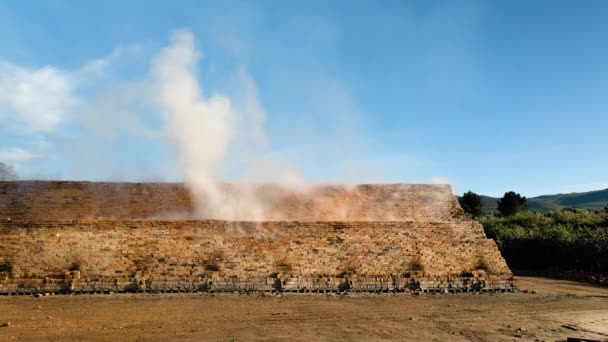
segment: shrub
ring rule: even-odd
[[[504,195],[501,199],[497,201],[497,208],[502,216],[509,216],[514,215],[521,211],[525,211],[527,208],[527,199],[519,194],[512,191],[504,194]]]
[[[483,206],[481,196],[473,192],[469,191],[465,193],[459,198],[459,202],[464,211],[469,214],[473,217],[478,217],[481,215]]]
[[[571,270],[601,273],[608,273],[608,215],[601,213],[594,213],[587,210],[578,209],[550,212],[545,214],[536,212],[520,212],[511,216],[503,217],[487,215],[480,218],[487,236],[495,240],[510,267],[520,270],[540,271],[553,270],[562,271]]]

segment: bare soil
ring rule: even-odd
[[[351,340],[370,341],[393,340],[448,341],[519,341],[530,340],[547,341],[564,340],[568,337],[608,339],[608,289],[566,281],[524,277],[518,279],[519,288],[536,293],[428,295],[414,296],[403,294],[369,294],[328,295],[318,294],[252,295],[167,294],[61,295],[36,298],[27,296],[0,297],[0,340],[27,340],[74,341],[78,340],[125,341],[188,341],[215,340],[219,341],[294,340]]]

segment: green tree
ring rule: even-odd
[[[498,210],[502,216],[511,216],[521,211],[527,210],[527,201],[526,197],[523,197],[518,193],[511,191],[506,193],[501,199],[497,201],[498,206]]]
[[[608,204],[606,204],[606,205],[603,210],[604,210],[604,213],[607,214],[608,214]]]
[[[6,181],[15,180],[17,179],[17,175],[12,166],[8,164],[1,162],[0,163],[0,181]]]
[[[471,191],[465,193],[459,199],[460,204],[464,211],[469,214],[473,217],[478,217],[481,215],[483,206],[481,196]]]

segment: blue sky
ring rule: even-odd
[[[514,189],[528,196],[562,192],[594,190],[608,188],[608,2],[600,1],[231,1],[5,1],[0,4],[0,161],[14,165],[22,178],[117,180],[180,180],[183,171],[178,160],[179,148],[166,137],[166,120],[147,92],[152,61],[178,31],[191,33],[200,56],[195,74],[205,96],[219,94],[238,104],[244,89],[254,88],[254,105],[263,115],[263,146],[255,150],[266,169],[292,169],[300,179],[316,182],[452,182],[458,193],[468,190],[495,196]],[[241,179],[249,167],[235,156],[252,155],[246,138],[231,145],[222,166],[222,179]],[[239,125],[238,137],[251,135],[252,123]]]

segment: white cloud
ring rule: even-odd
[[[84,128],[94,134],[107,138],[113,138],[120,134],[128,134],[138,137],[156,138],[162,135],[158,130],[148,127],[147,122],[151,115],[155,114],[157,110],[154,106],[154,94],[150,82],[144,81],[137,81],[131,82],[125,81],[118,83],[114,83],[111,87],[99,90],[94,96],[81,103],[75,110],[77,122]]]
[[[107,70],[111,65],[113,63],[126,56],[139,54],[141,46],[137,44],[129,44],[131,45],[119,46],[113,49],[111,53],[103,57],[87,61],[82,67],[71,74],[71,78],[76,85],[81,85],[95,78],[102,77]]]
[[[4,61],[0,61],[0,118],[5,122],[10,122],[22,126],[25,130],[34,132],[39,131],[43,132],[52,130],[61,120],[70,106],[75,102],[72,93],[72,86],[69,74],[59,69],[49,66],[36,69],[29,69]]]
[[[37,68],[32,68],[15,64],[8,61],[0,60],[0,119],[7,124],[15,125],[24,131],[32,133],[43,133],[53,131],[60,122],[67,117],[78,101],[76,94],[80,87],[102,76],[112,62],[126,54],[132,54],[140,48],[136,44],[123,47],[118,47],[105,57],[88,61],[81,68],[74,70],[64,70],[54,66],[45,66]]]
[[[37,150],[42,151],[48,149],[50,145],[48,141],[42,137],[38,137],[32,144]]]
[[[19,148],[8,148],[4,149],[0,149],[0,162],[4,162],[15,163],[29,160],[38,157],[38,155],[26,150]]]

